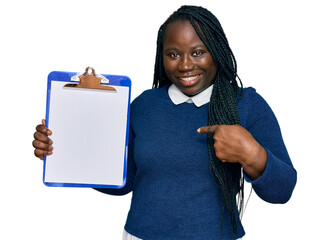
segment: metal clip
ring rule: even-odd
[[[80,82],[80,77],[82,77],[85,73],[78,73],[78,74],[71,77],[71,81],[74,82]],[[104,84],[109,84],[109,80],[105,77],[99,74],[95,74],[95,76],[101,80],[100,82]],[[89,68],[90,71],[90,69],[94,69],[89,67],[88,67],[86,70],[88,70],[88,69]],[[87,74],[91,75],[88,72],[87,73]]]

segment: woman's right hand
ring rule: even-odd
[[[53,150],[53,145],[52,147],[53,141],[47,136],[49,136],[53,133],[45,126],[45,121],[43,118],[42,123],[42,124],[37,125],[36,130],[36,131],[34,134],[34,140],[32,143],[33,147],[35,148],[34,152],[35,156],[41,159],[42,161],[44,156],[51,155]]]

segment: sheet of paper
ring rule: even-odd
[[[47,157],[45,169],[45,182],[74,183],[85,184],[123,185],[123,173],[124,167],[127,119],[129,87],[114,86],[117,90],[116,92],[100,90],[69,89],[62,87],[68,82],[52,81],[49,111],[49,119],[48,126],[53,132],[52,137],[54,150],[52,155]]]

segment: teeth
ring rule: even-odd
[[[198,77],[200,76],[198,75],[194,76],[186,77],[180,77],[180,80],[185,81],[190,81],[194,80]]]

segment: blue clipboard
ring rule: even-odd
[[[48,76],[46,114],[46,126],[54,132],[50,137],[53,141],[53,154],[44,158],[43,175],[43,181],[46,186],[55,187],[77,187],[100,188],[121,188],[126,184],[128,147],[131,81],[128,77],[115,75],[96,75],[94,69],[88,67],[83,75],[79,75],[75,72],[65,72],[53,71]],[[94,87],[95,83],[89,79],[97,79],[99,88]],[[81,86],[87,82],[92,83],[92,87]],[[79,83],[74,83],[78,79]]]

